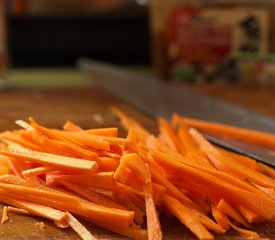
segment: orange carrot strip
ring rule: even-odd
[[[73,169],[77,171],[88,171],[86,170],[94,171],[96,170],[98,166],[96,162],[95,161],[80,159],[68,157],[52,154],[41,152],[33,151],[28,149],[18,148],[9,147],[8,151],[2,150],[1,149],[1,154],[4,154],[11,157],[16,157],[26,161],[30,161],[38,163],[45,164],[52,166],[60,167],[62,168]]]
[[[112,107],[111,110],[115,115],[119,117],[123,126],[126,130],[130,130],[131,127],[134,127],[136,131],[138,139],[138,140],[142,142],[143,141],[151,134],[138,123],[133,119],[129,117],[125,114],[119,109],[115,107]]]
[[[145,212],[145,204],[144,199],[141,198],[133,194],[129,193],[128,195],[132,202],[144,212]]]
[[[83,130],[81,127],[70,121],[66,121],[64,125],[63,124],[63,129],[67,131],[78,131],[76,132],[81,131]]]
[[[193,215],[194,215],[197,219],[206,229],[211,230],[219,234],[222,234],[226,232],[226,230],[224,229],[218,224],[213,221],[207,216],[200,212],[192,208],[189,209],[192,210]]]
[[[212,206],[212,214],[214,218],[217,222],[223,229],[228,230],[230,228],[226,214],[219,210],[217,208],[213,203]]]
[[[126,207],[128,209],[132,211],[134,211],[135,214],[134,219],[137,224],[141,225],[144,221],[144,219],[145,213],[134,204],[129,197],[128,194],[124,194],[124,195],[119,197],[119,203]]]
[[[233,207],[227,201],[223,199],[221,199],[218,204],[217,207],[217,209],[223,212],[238,222],[247,227],[251,227],[239,212]]]
[[[162,238],[162,233],[160,224],[154,201],[152,194],[152,187],[151,183],[145,184],[144,182],[143,186],[144,188],[145,202],[146,210],[147,224],[148,236],[148,240],[161,240]]]
[[[220,170],[223,171],[231,173],[234,175],[236,173],[237,176],[242,176],[254,182],[263,186],[270,187],[274,187],[275,185],[275,180],[255,171],[254,171],[235,161],[231,161],[231,159],[226,158],[226,156],[221,154],[217,149],[202,136],[199,132],[194,129],[190,129],[190,133],[198,143],[203,151],[207,154],[210,160],[215,167]]]
[[[138,195],[142,197],[144,196],[144,193],[141,191],[135,188],[128,185],[117,182],[115,184],[115,191],[123,193],[130,193]]]
[[[18,134],[14,133],[16,132],[10,132],[8,131],[1,134],[0,137],[1,140],[15,143],[23,147],[25,147],[33,150],[40,151],[42,150],[41,147],[38,146],[31,142],[27,141]]]
[[[99,166],[99,171],[107,172],[110,171],[115,171],[117,168],[119,164],[119,160],[114,158],[108,157],[99,157],[96,161]]]
[[[264,218],[262,217],[251,210],[247,208],[240,205],[237,205],[237,207],[240,212],[244,217],[248,223],[252,223],[261,221]]]
[[[77,132],[77,134],[74,134],[74,132],[67,132],[53,129],[49,129],[42,126],[37,123],[32,119],[30,119],[31,125],[39,132],[55,140],[63,140],[79,144],[83,146],[84,145],[90,146],[97,149],[108,150],[109,150],[109,143],[106,141],[102,141],[102,137],[90,135],[88,134],[84,134],[81,132]],[[73,133],[74,138],[69,134]]]
[[[113,137],[117,137],[118,135],[118,129],[116,128],[99,128],[97,129],[93,129],[85,130],[85,133],[88,133],[94,135],[104,136]]]
[[[16,213],[14,214],[29,215],[34,215],[34,214],[22,208],[12,207],[13,206],[8,206],[7,208],[7,212]]]
[[[7,208],[7,206],[4,206],[2,213],[1,224],[3,224],[9,220]]]
[[[193,212],[187,207],[186,207],[177,200],[167,195],[165,195],[164,200],[164,204],[167,209],[175,216],[189,229],[200,239],[214,239],[214,238],[196,218],[193,214]]]
[[[114,174],[114,178],[117,182],[126,183],[129,175],[129,171],[127,167],[123,164],[119,164]]]
[[[130,143],[123,138],[110,137],[94,135],[83,132],[66,132],[59,130],[52,130],[53,133],[66,139],[69,141],[80,144],[82,146],[86,146],[94,148],[100,150],[104,150],[109,151],[110,149],[110,144],[117,144],[126,145]]]
[[[88,188],[95,192],[100,194],[110,199],[114,199],[114,193],[112,189],[106,189],[98,187],[89,186]]]
[[[75,175],[61,175],[56,177],[56,181],[63,180],[76,183],[83,184],[85,185],[99,187],[107,189],[113,189],[114,185],[114,182],[113,177],[114,173],[112,172],[101,172],[97,173],[91,173]]]
[[[149,168],[136,153],[133,153],[125,155],[121,158],[120,162],[132,170],[133,174],[134,174],[142,181],[147,184],[147,183],[151,182],[151,174]]]
[[[19,199],[24,199],[28,200],[37,196],[39,197],[43,197],[51,199],[55,201],[60,201],[62,200],[72,204],[76,203],[77,199],[76,198],[69,195],[60,193],[55,191],[48,191],[50,190],[36,188],[24,185],[15,185],[3,183],[0,183],[0,188],[2,191],[2,193],[6,194],[9,196],[14,194],[15,196],[16,194]]]
[[[182,180],[188,183],[195,183],[199,185],[204,186],[204,192],[219,195],[221,198],[225,196],[233,202],[241,203],[244,206],[249,208],[253,210],[257,213],[269,219],[275,216],[275,203],[267,198],[263,197],[262,195],[258,195],[254,193],[246,191],[210,174],[204,171],[210,171],[210,169],[202,170],[175,161],[173,162],[167,160],[163,158],[159,158],[158,161],[160,161],[166,166],[175,169],[175,174],[181,174]]]
[[[170,124],[165,120],[161,118],[159,118],[158,121],[158,123],[160,130],[161,133],[165,133],[166,135],[171,141],[175,147],[177,151],[177,152],[181,153],[185,153],[186,151],[186,150],[182,144],[179,140],[174,130]]]
[[[24,178],[34,176],[45,174],[54,170],[54,168],[52,167],[44,166],[40,166],[42,167],[33,168],[26,170],[22,171],[22,175]]]
[[[67,212],[68,218],[68,223],[73,230],[78,234],[81,239],[86,240],[96,240],[97,238],[95,237],[75,218],[71,213]]]
[[[258,165],[259,165],[256,161],[250,158],[233,152],[220,148],[217,149],[224,155],[229,157],[232,161],[237,162],[242,165],[243,165],[248,168],[256,171],[258,169]]]
[[[230,226],[243,235],[244,235],[250,238],[251,239],[261,239],[259,235],[255,232],[250,230],[243,229],[239,227],[238,227],[234,224],[228,220]]]
[[[0,198],[1,202],[14,206],[18,208],[24,209],[24,210],[36,215],[40,216],[56,221],[61,221],[65,219],[67,219],[67,217],[66,213],[63,212],[53,208],[39,204],[26,201],[22,200],[18,200],[18,199],[1,194],[0,193]]]
[[[258,185],[254,183],[252,183],[255,187],[265,194],[273,200],[275,201],[275,188],[266,188]]]
[[[73,183],[66,181],[60,181],[61,184],[67,188],[72,191],[76,194],[90,201],[106,207],[119,209],[126,210],[124,207],[110,199],[101,194],[98,193],[94,191],[88,187],[78,184]]]
[[[275,148],[275,135],[266,133],[259,131],[248,129],[231,126],[223,124],[207,122],[205,121],[182,117],[181,120],[182,121],[189,126],[196,128],[203,131],[207,133],[210,133],[216,135],[226,136],[241,140],[241,141],[253,143],[263,145],[268,147]]]
[[[43,136],[39,136],[38,141],[40,141],[43,146],[46,147],[45,151],[56,154],[72,157],[77,157],[89,160],[97,160],[98,156],[96,152],[89,150],[86,149],[71,142],[58,140],[49,139],[49,138]]]
[[[91,220],[104,219],[106,225],[111,224],[116,226],[127,227],[133,222],[134,214],[133,212],[113,208],[109,208],[84,201],[83,199],[72,196],[67,194],[50,191],[43,190],[22,186],[6,184],[1,183],[0,186],[1,192],[11,197],[15,196],[19,199],[25,200],[51,207],[59,209],[63,211],[70,211],[81,216],[89,218]],[[113,220],[116,219],[116,221]]]
[[[258,162],[258,167],[259,171],[269,176],[269,177],[273,177],[271,178],[275,179],[275,171],[274,169],[267,166],[263,164],[259,163]]]
[[[3,175],[10,173],[9,172],[9,167],[6,165],[1,165],[0,168],[0,176]]]

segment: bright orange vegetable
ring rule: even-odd
[[[200,239],[213,239],[211,232],[222,234],[231,228],[246,236],[257,238],[257,233],[241,228],[259,222],[275,221],[275,170],[246,157],[213,146],[195,129],[189,129],[193,125],[199,129],[212,131],[218,134],[231,135],[240,140],[248,133],[248,140],[271,147],[272,136],[261,133],[201,122],[191,121],[176,114],[173,115],[171,123],[163,119],[157,121],[159,132],[154,135],[144,128],[134,119],[128,116],[117,108],[112,108],[113,112],[118,115],[127,131],[125,137],[118,136],[118,128],[107,128],[85,129],[69,121],[63,126],[64,130],[47,128],[30,119],[30,124],[21,120],[16,123],[24,129],[4,132],[0,136],[0,201],[17,208],[16,213],[29,214],[51,219],[57,227],[65,228],[71,226],[82,239],[95,239],[94,235],[87,230],[77,218],[81,218],[103,228],[134,239],[149,240],[162,239],[163,235],[158,215],[162,212],[169,216],[177,218]],[[235,226],[230,219],[237,222],[241,226]],[[145,219],[147,223],[147,230],[143,229]],[[270,139],[266,140],[267,135]]]

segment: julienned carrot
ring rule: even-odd
[[[22,208],[12,207],[13,206],[8,206],[7,209],[8,214],[9,212],[23,215],[35,215],[30,212]]]
[[[152,194],[152,186],[151,182],[147,183],[148,184],[144,183],[143,185],[144,189],[145,200],[146,212],[147,222],[148,236],[148,240],[161,240],[162,238],[162,233],[160,224],[158,216]]]
[[[209,174],[204,172],[203,170],[196,169],[195,167],[189,166],[179,162],[172,162],[165,159],[160,159],[160,163],[168,167],[171,167],[175,169],[175,174],[182,174],[182,180],[188,182],[199,184],[204,188],[206,194],[215,194],[216,196],[228,198],[234,202],[238,201],[240,203],[249,208],[254,209],[258,213],[270,220],[275,214],[275,202],[274,202],[263,197],[250,192],[248,192],[233,185]]]
[[[133,212],[117,209],[104,207],[86,202],[81,201],[79,198],[65,194],[33,188],[22,186],[6,184],[1,183],[0,188],[2,193],[11,197],[15,197],[22,200],[29,201],[36,203],[40,203],[47,206],[59,209],[63,211],[67,211],[69,210],[74,213],[88,218],[92,221],[98,219],[105,219],[107,226],[108,224],[115,225],[119,225],[125,227],[129,226],[132,223],[134,215]],[[117,220],[117,222],[113,222],[113,218]]]
[[[116,128],[99,128],[97,129],[93,129],[85,130],[85,132],[90,134],[95,135],[110,137],[117,137],[118,135],[118,129]]]
[[[210,133],[214,135],[227,136],[237,139],[241,140],[241,141],[253,143],[269,147],[274,150],[275,146],[275,135],[263,132],[250,129],[241,128],[218,123],[210,122],[183,117],[180,119],[187,125],[208,133]]]
[[[0,195],[0,200],[6,204],[14,206],[18,208],[24,209],[24,210],[39,216],[59,222],[65,219],[67,219],[67,217],[66,213],[50,207],[34,203],[22,200],[19,200],[15,198],[12,198],[8,196],[1,194]]]
[[[122,164],[132,170],[133,174],[134,174],[142,181],[147,184],[147,183],[151,182],[151,174],[148,165],[144,163],[140,157],[135,153],[131,153],[123,156],[120,161],[120,164]]]
[[[144,221],[145,212],[143,211],[137,206],[132,202],[127,193],[126,194],[120,195],[118,195],[118,202],[126,208],[134,212],[135,213],[135,217],[134,218],[135,222],[139,225],[141,225]]]
[[[184,154],[186,151],[182,143],[178,138],[174,130],[170,124],[165,120],[161,118],[158,121],[158,123],[160,130],[161,133],[165,134],[166,138],[169,138],[170,142],[172,142],[172,143],[175,148],[177,152]]]
[[[3,224],[9,220],[7,208],[7,206],[4,206],[2,213],[1,224]]]
[[[122,138],[117,135],[117,128],[102,128],[83,130],[80,126],[68,121],[64,126],[65,131],[47,128],[30,119],[30,124],[23,121],[16,122],[24,129],[0,134],[0,152],[0,169],[4,168],[0,175],[0,194],[15,204],[24,202],[20,209],[32,208],[33,214],[53,219],[55,209],[68,217],[54,222],[59,227],[68,227],[69,217],[72,221],[72,225],[83,239],[92,239],[92,235],[74,216],[70,217],[70,212],[96,225],[126,236],[137,239],[148,239],[161,239],[162,233],[158,218],[159,211],[178,218],[201,239],[211,239],[212,235],[207,231],[211,231],[222,234],[230,228],[250,236],[257,237],[256,233],[234,226],[228,218],[237,220],[242,225],[264,221],[275,221],[275,203],[273,199],[275,176],[274,170],[242,156],[212,146],[194,130],[189,130],[189,125],[179,116],[175,114],[171,124],[162,118],[158,122],[160,133],[159,137],[154,136],[133,119],[117,109],[113,109],[128,131],[127,138]],[[94,169],[84,167],[83,161],[95,162]],[[147,231],[140,226],[147,217]],[[22,154],[22,149],[33,154]],[[210,218],[216,219],[217,224]],[[52,154],[54,159],[48,158]],[[32,211],[22,210],[29,213]]]
[[[60,181],[61,184],[76,194],[90,201],[103,206],[111,208],[115,208],[124,210],[128,210],[122,206],[114,201],[110,199],[99,193],[98,193],[87,187],[83,187],[83,185],[73,183],[66,181]]]
[[[22,160],[29,161],[37,163],[44,164],[51,166],[56,166],[56,167],[79,171],[88,171],[86,170],[94,171],[96,170],[98,166],[96,162],[95,161],[80,159],[52,154],[41,152],[34,151],[27,149],[23,148],[19,148],[9,147],[8,151],[6,150],[1,150],[0,153],[7,156],[15,158],[18,158]]]
[[[214,238],[207,230],[196,218],[193,214],[192,210],[182,204],[177,200],[167,195],[165,195],[164,200],[164,204],[172,213],[174,215],[188,228],[200,239],[214,239]]]
[[[114,181],[113,177],[114,173],[112,172],[101,172],[97,173],[92,173],[73,175],[62,175],[56,176],[56,181],[60,181],[59,180],[72,182],[90,186],[99,187],[107,189],[113,189],[114,185]]]
[[[225,155],[222,154],[197,131],[194,129],[190,129],[190,132],[194,138],[198,143],[203,151],[207,154],[209,158],[212,163],[218,170],[228,172],[239,177],[239,178],[243,177],[255,182],[256,183],[266,187],[274,187],[275,185],[275,180],[267,176],[257,172],[235,161],[231,161],[231,158],[229,158]]]
[[[76,132],[81,131],[83,130],[81,127],[70,121],[66,121],[64,125],[63,124],[63,129],[67,131],[78,131]]]
[[[68,223],[71,228],[76,232],[77,232],[81,239],[82,238],[84,240],[96,240],[96,237],[95,237],[75,218],[71,213],[67,212],[68,218]]]
[[[34,176],[45,174],[47,173],[56,170],[52,167],[48,167],[44,166],[42,167],[38,167],[29,169],[22,171],[22,176],[25,178],[29,177]]]
[[[245,226],[247,227],[251,227],[244,218],[238,211],[238,210],[233,207],[231,207],[233,206],[226,201],[227,200],[221,199],[218,204],[217,207],[217,209],[223,212],[229,216],[233,219]]]
[[[125,128],[126,130],[130,130],[131,127],[134,127],[136,131],[138,140],[142,142],[147,139],[150,135],[150,133],[138,123],[133,119],[129,117],[125,114],[119,109],[115,107],[112,107],[111,110],[114,114],[120,118],[122,124]]]

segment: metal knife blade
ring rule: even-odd
[[[179,88],[155,78],[140,73],[136,73],[108,63],[86,59],[80,59],[77,64],[81,69],[88,73],[97,84],[118,97],[126,101],[155,118],[161,116],[169,120],[172,113],[176,112],[181,115],[204,120],[217,122],[268,132],[275,133],[275,120],[271,118],[243,108],[233,105],[203,94],[194,92],[184,88]],[[231,139],[223,139],[216,137],[205,135],[208,140],[215,144],[228,149],[253,158],[259,161],[275,167],[275,156],[270,154],[268,150],[260,146],[249,144]]]

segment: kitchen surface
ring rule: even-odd
[[[90,1],[73,1],[53,0],[39,3],[33,0],[0,1],[0,109],[0,236],[8,240],[27,239],[147,239],[151,240],[170,239],[275,239],[275,175],[274,171],[275,133],[275,71],[273,15],[274,6],[267,1],[262,3],[251,1],[241,5],[232,0],[222,4],[217,1],[182,1],[174,0],[168,3],[159,0],[145,1],[118,0]],[[101,64],[96,72],[96,65],[86,69],[79,63],[84,57],[89,64],[94,61]],[[180,121],[169,113],[174,109],[178,114],[185,113]],[[94,169],[80,169],[83,163],[94,164]],[[267,165],[262,165],[254,161],[268,157]],[[196,118],[205,121],[197,123],[190,118]],[[167,122],[158,118],[165,117]],[[61,213],[62,219],[56,219]]]

